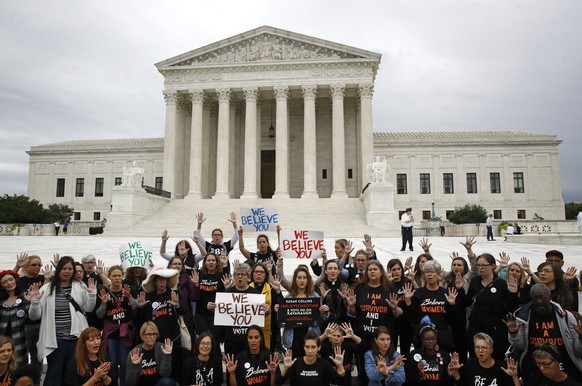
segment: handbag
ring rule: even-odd
[[[180,337],[181,347],[187,350],[188,351],[190,351],[192,347],[192,342],[190,333],[187,326],[186,325],[182,316],[178,316],[178,322],[180,330]]]

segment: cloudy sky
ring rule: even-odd
[[[230,1],[127,0],[121,1],[36,0],[20,1],[0,0],[0,193],[25,194],[27,190],[28,157],[25,152],[32,146],[71,139],[84,139],[163,136],[165,107],[162,96],[163,80],[154,63],[263,25],[268,25],[377,52],[383,55],[374,95],[374,126],[376,131],[491,130],[519,130],[555,134],[561,139],[560,156],[563,196],[566,201],[582,200],[582,181],[578,168],[582,163],[582,42],[582,1],[411,0],[393,1],[314,0],[274,1],[260,0]]]

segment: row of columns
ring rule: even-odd
[[[243,91],[245,100],[244,179],[242,198],[259,198],[258,179],[260,163],[260,127],[257,112],[259,93],[258,87],[244,87]],[[330,97],[332,101],[332,149],[333,177],[332,198],[347,198],[345,170],[345,147],[344,108],[345,84],[331,84],[330,89]],[[288,110],[289,86],[275,86],[273,89],[276,102],[276,121],[277,133],[275,141],[276,148],[275,187],[274,197],[289,198],[289,143]],[[215,91],[218,101],[217,148],[226,150],[216,152],[216,188],[214,198],[229,198],[229,178],[231,165],[229,151],[232,139],[230,134],[230,113],[231,89],[218,87]],[[301,89],[304,101],[304,190],[301,198],[317,197],[316,112],[317,85],[304,85]],[[180,152],[176,150],[180,147],[179,121],[177,117],[177,90],[165,90],[166,114],[164,156],[164,189],[172,192],[176,196],[177,187],[181,182],[177,177],[182,165],[178,160]],[[188,90],[192,105],[189,168],[189,183],[187,195],[202,198],[202,174],[203,161],[202,157],[204,116],[203,109],[205,94],[202,89]],[[368,181],[367,165],[373,161],[372,104],[373,84],[359,84],[360,109],[358,133],[360,175],[363,187]]]

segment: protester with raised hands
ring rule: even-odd
[[[305,354],[299,357],[294,357],[292,350],[288,350],[284,357],[283,367],[281,371],[284,380],[289,380],[290,386],[313,386],[330,385],[333,379],[332,368],[330,364],[325,360],[319,358],[318,354],[321,348],[321,343],[317,333],[310,331],[304,338],[303,350]],[[332,359],[337,368],[337,376],[341,377],[345,377],[346,373],[343,367],[343,352],[336,350]]]
[[[212,229],[212,242],[206,241],[201,231],[202,225],[206,220],[203,213],[196,213],[197,225],[197,230],[198,236],[207,253],[212,253],[219,257],[223,252],[227,259],[230,252],[231,252],[238,241],[237,217],[235,212],[231,212],[228,220],[233,226],[233,235],[230,240],[224,241],[223,236],[224,238],[223,231],[219,228]],[[230,269],[229,265],[223,263],[223,268],[225,273],[230,273]]]
[[[320,354],[323,359],[329,358],[329,361],[332,366],[333,372],[336,375],[339,371],[332,357],[337,353],[343,353],[343,367],[346,374],[342,377],[335,377],[333,384],[340,386],[347,386],[351,385],[352,377],[352,362],[362,340],[354,332],[350,323],[341,323],[343,324],[330,323],[320,337],[321,345],[321,349]]]
[[[406,363],[406,375],[407,383],[411,385],[422,386],[449,386],[453,384],[452,379],[448,374],[448,367],[451,359],[449,353],[441,348],[438,343],[438,333],[435,325],[428,322],[427,324],[423,324],[418,333],[419,340],[419,344],[414,346],[418,347],[411,352]]]
[[[25,330],[25,321],[28,311],[30,303],[25,299],[24,294],[18,287],[20,276],[15,272],[11,270],[0,271],[0,335],[9,336],[12,338],[15,353],[18,363],[24,363],[28,360]]]
[[[184,315],[187,311],[184,301],[179,295],[177,291],[172,290],[176,285],[179,275],[179,271],[173,269],[161,268],[156,268],[149,273],[143,284],[144,291],[138,295],[139,320],[141,324],[147,321],[154,321],[159,329],[159,342],[169,338],[172,342],[172,372],[171,377],[176,381],[180,380],[182,373],[181,365],[182,363],[182,357],[180,336],[179,315]]]
[[[166,252],[166,244],[170,237],[168,231],[164,230],[161,235],[160,256],[169,262],[173,257],[178,256],[182,260],[184,269],[187,274],[191,274],[192,270],[197,270],[197,266],[205,254],[202,250],[200,254],[195,254],[189,241],[184,239],[179,241],[176,245],[174,251],[171,253]],[[195,237],[198,237],[195,231],[194,233]]]
[[[328,323],[342,323],[347,321],[347,316],[346,312],[347,308],[341,293],[342,285],[346,282],[344,282],[340,273],[340,266],[337,259],[334,259],[325,261],[323,273],[317,280],[315,284],[316,290],[321,297],[321,303],[328,308],[327,314],[328,316],[326,320],[322,322],[321,326],[322,330],[326,329]]]
[[[87,327],[81,334],[77,342],[75,356],[68,364],[66,378],[67,384],[72,386],[101,385],[109,386],[116,383],[117,379],[117,372],[112,372],[111,363],[106,360],[105,350],[101,343],[101,331],[94,327]]]
[[[81,333],[88,325],[84,312],[93,311],[96,301],[96,286],[93,279],[88,280],[88,285],[73,279],[74,261],[71,257],[63,256],[57,263],[54,275],[50,282],[44,285],[39,289],[36,284],[31,286],[25,298],[31,301],[29,316],[32,320],[41,320],[39,339],[37,343],[38,355],[39,360],[46,358],[48,365],[44,385],[49,386],[61,385],[64,375],[67,361],[74,356],[76,342]]]
[[[156,324],[152,321],[147,321],[141,327],[139,333],[143,343],[137,346],[130,351],[127,361],[126,378],[126,386],[173,386],[177,383],[170,377],[172,366],[172,361],[173,343],[171,339],[166,339],[162,342],[158,342],[159,334],[159,330]]]
[[[392,286],[398,297],[398,305],[403,311],[403,315],[395,320],[395,328],[393,334],[395,342],[398,342],[400,353],[405,356],[408,356],[412,344],[413,328],[412,322],[407,312],[408,311],[405,303],[404,290],[404,286],[412,282],[404,274],[404,267],[400,259],[395,258],[388,261],[387,268],[387,272],[391,279]]]
[[[272,354],[265,345],[265,341],[262,328],[256,325],[252,325],[247,329],[246,336],[246,347],[237,354],[225,354],[225,364],[230,385],[233,386],[275,386],[281,378],[279,364],[279,359],[277,354]]]
[[[391,335],[388,329],[384,326],[380,326],[375,330],[370,350],[365,353],[365,369],[368,380],[367,385],[372,386],[400,386],[404,384],[405,380],[405,375],[404,366],[406,358],[398,353],[395,346],[392,342]]]
[[[278,256],[275,250],[272,249],[267,235],[263,234],[259,234],[256,239],[257,248],[257,252],[250,252],[245,246],[243,235],[243,229],[241,225],[238,229],[239,241],[239,249],[243,256],[247,259],[246,262],[251,267],[256,263],[260,262],[265,263],[269,260],[276,264],[278,260]],[[279,225],[277,225],[277,233],[279,233],[281,229]],[[276,272],[274,268],[270,273],[274,275]]]
[[[220,354],[213,353],[212,350],[215,345],[213,336],[208,330],[200,334],[193,345],[193,355],[185,361],[183,372],[182,385],[217,386],[223,384],[223,377],[222,362]],[[237,386],[236,383],[232,386]]]
[[[559,304],[567,310],[571,311],[575,311],[578,309],[577,304],[574,304],[574,298],[571,291],[569,291],[564,281],[564,275],[560,267],[550,262],[547,261],[540,264],[537,269],[537,274],[540,283],[546,286],[550,290],[551,294],[552,300]]]

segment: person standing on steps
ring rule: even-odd
[[[488,241],[495,241],[493,234],[493,214],[489,214],[489,215],[486,220],[487,242]]]
[[[414,250],[412,245],[413,239],[413,234],[412,229],[414,221],[414,217],[412,215],[412,208],[406,208],[405,212],[401,217],[401,224],[402,242],[402,246],[400,251],[405,251],[406,245],[408,242],[410,252]]]

